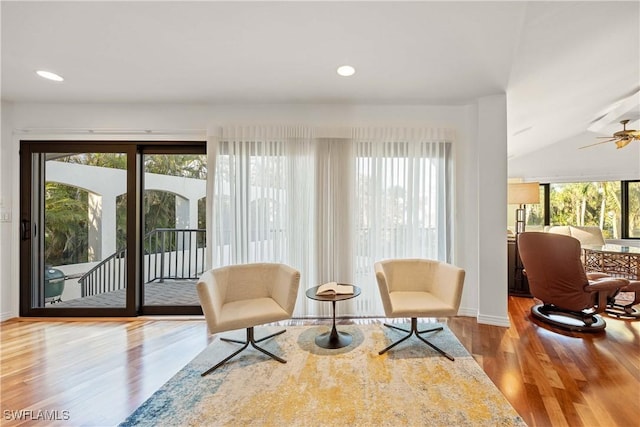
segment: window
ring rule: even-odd
[[[282,262],[302,271],[301,289],[330,281],[355,283],[364,290],[361,296],[337,307],[339,314],[381,315],[383,311],[372,266],[376,260],[392,257],[426,257],[450,261],[452,250],[452,163],[450,142],[395,137],[321,138],[285,134],[269,135],[248,131],[221,137],[217,145],[213,200],[213,266],[255,262]],[[312,316],[329,314],[329,306],[312,303],[299,292],[295,316]]]
[[[603,181],[596,182],[553,183],[540,185],[541,196],[539,205],[527,205],[527,225],[529,230],[546,225],[563,225],[596,226],[603,230],[603,234],[606,239],[635,239],[640,238],[640,181]]]
[[[356,193],[355,198],[355,239],[356,243],[355,278],[356,283],[370,283],[374,286],[373,264],[378,260],[390,258],[429,258],[451,262],[451,221],[452,177],[451,172],[450,143],[444,142],[403,141],[399,142],[367,142],[358,142],[356,147],[355,166]],[[377,300],[370,301],[371,307],[362,299],[356,301],[360,312],[371,313],[381,313],[383,309]]]
[[[289,227],[288,208],[292,198],[287,185],[294,180],[284,151],[285,145],[283,141],[227,141],[221,145],[216,161],[215,196],[214,206],[215,212],[213,266],[255,262],[288,262]]]
[[[640,181],[627,182],[628,208],[626,215],[628,227],[628,238],[640,238]]]
[[[550,185],[550,225],[598,226],[603,230],[603,234],[606,239],[621,239],[621,220],[622,216],[621,205],[621,187],[619,181],[608,182],[555,183]]]

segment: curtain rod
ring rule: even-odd
[[[207,133],[206,129],[136,129],[114,128],[23,128],[21,129],[15,129],[13,133],[22,134],[40,134],[59,135],[63,134],[70,135],[143,135],[160,136],[183,135],[198,135],[205,139]]]

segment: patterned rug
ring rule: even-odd
[[[239,347],[234,344],[216,340],[163,386],[123,422],[121,426],[413,426],[522,426],[526,424],[447,327],[442,331],[423,335],[456,358],[453,363],[413,337],[381,356],[376,352],[405,334],[380,325],[350,325],[337,327],[354,338],[349,346],[335,350],[320,349],[313,341],[317,335],[328,330],[327,326],[287,327],[287,332],[261,343],[265,349],[285,358],[288,362],[282,365],[250,347],[217,370],[205,377],[199,375]],[[257,338],[283,328],[257,327]],[[223,336],[244,340],[245,331],[234,331]]]

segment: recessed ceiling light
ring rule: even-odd
[[[345,65],[338,67],[337,72],[340,76],[346,76],[344,77],[352,76],[355,72],[355,68],[349,65]]]
[[[50,80],[58,82],[60,82],[64,81],[64,78],[52,72],[41,70],[39,70],[35,72],[41,77]]]

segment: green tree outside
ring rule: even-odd
[[[79,188],[47,181],[45,189],[45,259],[48,265],[61,265],[88,262],[88,192]],[[206,155],[148,155],[144,157],[145,172],[172,176],[205,179],[207,174],[206,165]],[[159,191],[145,191],[144,198],[145,220],[145,230],[150,231],[159,228],[174,228],[176,196],[172,193]],[[57,158],[49,161],[55,161],[126,170],[127,165],[126,154],[116,153],[82,153]],[[125,193],[116,199],[116,240],[117,250],[124,249],[126,245],[126,216],[127,198]],[[200,223],[205,224],[205,212],[202,208],[198,214]],[[205,206],[203,201],[199,206]]]

